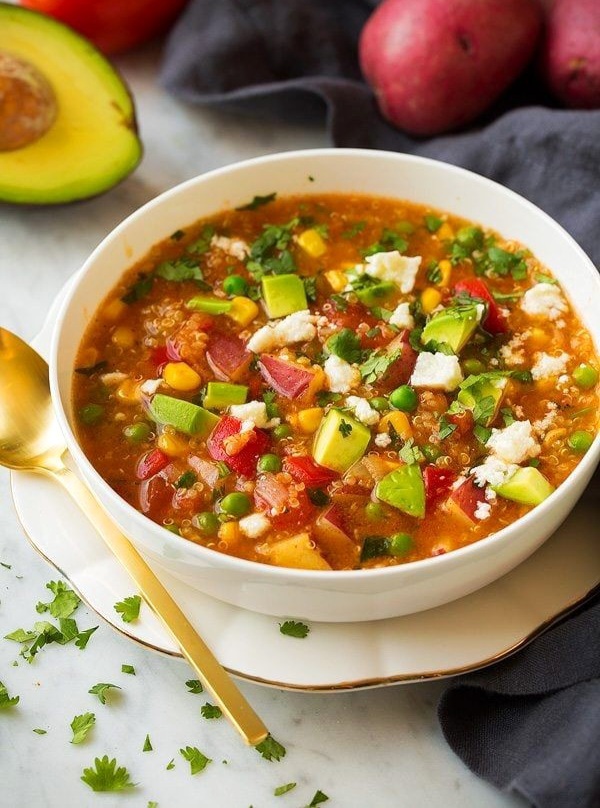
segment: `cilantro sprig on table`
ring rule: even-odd
[[[36,606],[36,610],[39,614],[49,611],[52,616],[56,618],[68,618],[77,608],[81,601],[77,594],[72,590],[62,581],[51,581],[46,584],[46,588],[50,590],[54,595],[54,599],[48,603],[39,602]]]
[[[72,744],[78,744],[84,741],[88,734],[95,724],[96,720],[94,713],[88,712],[81,715],[78,715],[74,717],[70,725],[73,733]]]
[[[278,625],[280,626],[280,633],[284,635],[296,638],[303,638],[307,637],[310,631],[310,627],[303,622],[291,620],[288,620]]]
[[[94,763],[94,767],[85,768],[80,779],[95,792],[106,792],[121,791],[126,789],[133,788],[137,785],[131,781],[129,773],[126,768],[118,765],[115,758],[110,760],[105,754],[102,758],[95,758]]]
[[[4,709],[16,706],[19,703],[20,699],[19,695],[12,697],[9,694],[7,688],[1,681],[0,684],[0,709]]]
[[[92,687],[88,692],[93,695],[96,695],[102,704],[106,704],[107,693],[111,689],[116,689],[121,690],[120,686],[114,684],[108,683],[98,683]]]
[[[180,749],[180,753],[184,759],[190,763],[190,772],[192,776],[204,770],[206,767],[212,760],[203,754],[197,747],[188,746]]]
[[[265,759],[269,761],[275,761],[279,762],[286,754],[286,748],[282,745],[269,734],[265,739],[254,747],[257,752]]]
[[[141,598],[138,594],[125,598],[121,601],[117,602],[114,606],[115,611],[121,615],[123,622],[130,623],[137,619],[139,616],[141,604]]]
[[[222,710],[218,705],[214,705],[207,702],[202,706],[200,711],[202,716],[207,720],[220,718],[222,715]]]

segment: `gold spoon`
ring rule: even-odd
[[[49,387],[48,364],[32,348],[8,330],[0,328],[0,465],[17,470],[33,471],[49,475],[59,481],[80,507],[111,550],[133,578],[143,597],[175,639],[185,657],[201,678],[227,716],[248,744],[256,745],[266,738],[268,730],[147,564],[137,551],[106,514],[86,486],[62,461],[67,448],[53,413]]]

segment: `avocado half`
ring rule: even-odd
[[[0,201],[27,204],[57,204],[86,198],[105,192],[132,172],[142,157],[142,146],[138,136],[133,100],[124,82],[115,69],[91,43],[68,27],[45,15],[16,6],[0,2],[0,59],[18,66],[11,75],[27,73],[24,84],[12,86],[15,91],[10,98],[11,69],[0,77],[0,127],[10,125],[2,120],[3,114],[14,123],[15,109],[28,93],[30,76],[38,75],[45,88],[41,94],[46,98],[48,87],[55,108],[49,115],[36,115],[37,122],[43,117],[45,131],[25,145],[0,151]]]

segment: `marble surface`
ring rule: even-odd
[[[101,624],[84,652],[71,646],[52,645],[42,650],[30,666],[18,656],[19,645],[0,639],[0,680],[21,699],[17,708],[0,712],[0,807],[5,808],[80,808],[92,805],[141,807],[155,800],[161,808],[190,808],[201,805],[230,808],[308,805],[318,788],[330,797],[327,805],[349,808],[409,805],[445,808],[480,806],[499,808],[524,804],[518,798],[500,793],[471,774],[446,746],[436,719],[436,703],[444,686],[441,682],[335,694],[292,693],[241,683],[242,690],[288,752],[282,762],[268,762],[243,744],[225,720],[207,721],[199,713],[206,696],[189,694],[183,683],[193,675],[183,662],[153,654],[116,633],[82,605],[75,614],[81,629]],[[202,171],[255,155],[327,145],[322,125],[274,122],[228,113],[189,108],[164,94],[155,83],[159,52],[152,48],[119,60],[136,98],[146,157],[135,175],[101,198],[56,209],[22,209],[0,206],[0,323],[29,340],[39,330],[55,294],[107,232],[133,210],[163,190]],[[7,472],[0,470],[0,560],[12,568],[0,567],[0,637],[19,627],[30,628],[37,619],[36,602],[48,599],[45,583],[59,576],[29,545],[11,506]],[[129,793],[95,795],[80,780],[81,771],[104,753],[117,758],[139,785]],[[96,716],[96,725],[85,742],[73,747],[69,725],[74,716],[91,710]],[[214,761],[203,772],[192,777],[178,749],[194,745]],[[121,687],[103,706],[88,690],[96,682],[111,682]],[[275,787],[294,781],[298,787],[283,796],[273,796]],[[123,663],[135,666],[136,676],[121,673]],[[146,734],[150,735],[153,751],[141,752]],[[35,727],[48,731],[44,735],[33,733]],[[165,768],[174,757],[175,769]]]

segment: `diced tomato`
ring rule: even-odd
[[[348,304],[345,309],[338,309],[335,299],[332,303],[325,303],[322,308],[323,314],[328,317],[329,322],[337,326],[338,329],[347,328],[356,331],[360,323],[366,323],[370,328],[377,324],[377,320],[366,307],[359,303],[353,304]]]
[[[446,419],[457,427],[458,434],[464,436],[472,432],[474,425],[474,420],[472,411],[467,409],[457,413],[446,414]]]
[[[170,463],[170,457],[159,449],[154,449],[142,457],[138,464],[136,472],[138,479],[146,480],[159,472]]]
[[[285,458],[283,465],[284,470],[288,472],[297,482],[302,482],[309,486],[317,486],[326,485],[331,482],[339,476],[337,473],[326,468],[315,462],[313,458],[307,455],[300,456],[289,456]]]
[[[226,381],[239,381],[246,372],[252,360],[252,354],[246,350],[244,342],[238,336],[215,333],[210,338],[206,352],[206,358],[217,378]]]
[[[159,376],[166,364],[170,361],[166,344],[165,346],[159,346],[152,351],[150,358],[151,363],[155,366],[157,374]]]
[[[390,391],[401,385],[408,383],[414,369],[417,357],[417,352],[413,349],[408,340],[409,334],[409,330],[404,330],[393,340],[387,345],[386,354],[390,355],[398,352],[398,358],[391,363],[378,382],[384,391]]]
[[[259,363],[259,370],[264,379],[275,391],[289,399],[297,398],[307,391],[310,386],[315,380],[317,375],[315,371],[292,362],[280,359],[266,354],[262,354]]]
[[[138,495],[141,511],[156,520],[159,521],[167,516],[172,504],[173,492],[173,488],[171,484],[160,475],[156,475],[141,482]]]
[[[486,304],[487,308],[487,312],[482,322],[482,327],[491,334],[507,333],[508,327],[504,315],[484,281],[478,278],[472,278],[459,281],[454,287],[455,294],[465,294],[475,299],[480,300]]]
[[[265,454],[270,442],[267,432],[255,428],[248,433],[249,437],[238,452],[230,455],[226,450],[226,439],[241,433],[241,421],[231,416],[223,416],[208,438],[206,444],[209,453],[213,459],[226,462],[228,466],[238,473],[248,477],[254,475],[256,468],[256,463],[260,455]]]
[[[396,334],[388,326],[383,323],[379,323],[375,326],[372,326],[368,329],[360,329],[358,333],[361,343],[361,347],[366,350],[376,350],[385,347]]]
[[[305,491],[296,489],[293,485],[289,487],[280,482],[274,474],[262,474],[257,480],[254,493],[255,503],[259,509],[265,510],[274,526],[280,529],[294,529],[306,526],[307,522],[312,518],[314,508]],[[297,505],[291,503],[296,501]]]
[[[426,465],[423,470],[423,478],[425,487],[426,501],[427,506],[432,506],[446,497],[457,477],[457,475],[452,471],[440,468],[434,465]]]

